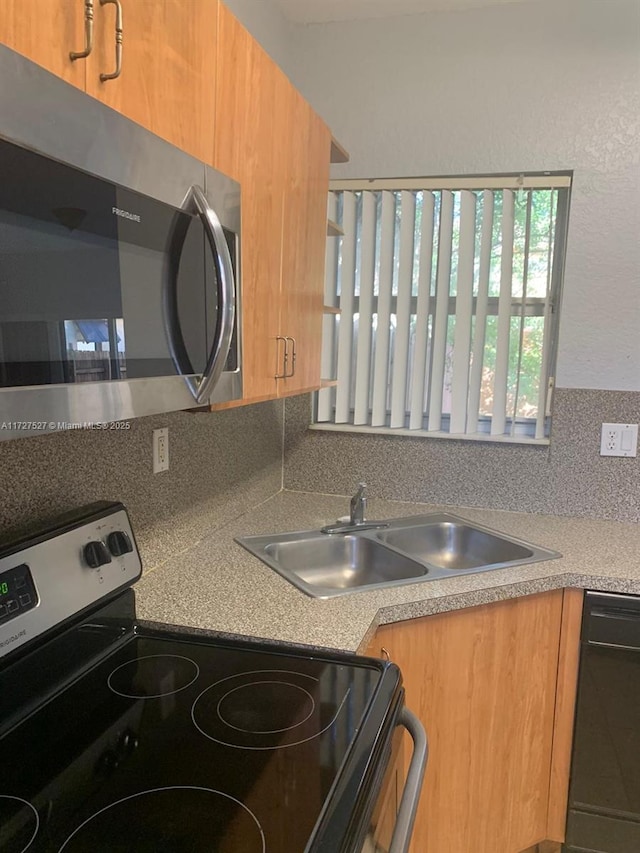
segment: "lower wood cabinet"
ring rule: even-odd
[[[519,853],[546,840],[563,841],[576,678],[582,592],[577,590],[559,590],[383,626],[378,630],[368,652],[379,657],[383,647],[402,670],[408,705],[421,719],[429,736],[430,754],[411,850],[415,853]]]

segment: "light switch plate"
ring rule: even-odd
[[[602,423],[600,456],[637,457],[638,424],[626,424]]]

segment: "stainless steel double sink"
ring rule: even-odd
[[[236,538],[237,542],[308,595],[323,599],[360,591],[457,576],[557,558],[559,553],[519,540],[453,515],[439,513],[380,521],[380,527],[329,534],[322,533],[318,530]]]

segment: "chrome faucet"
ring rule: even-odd
[[[360,525],[364,523],[365,519],[365,513],[367,504],[366,489],[366,483],[360,482],[357,491],[351,499],[350,504],[350,525]]]
[[[383,528],[388,526],[388,522],[378,522],[374,521],[368,522],[365,519],[365,513],[367,505],[366,488],[366,484],[361,481],[356,492],[351,499],[350,504],[350,515],[348,521],[340,521],[322,528],[321,532],[326,534],[341,533],[347,533],[370,529]]]

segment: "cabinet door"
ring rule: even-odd
[[[244,401],[274,398],[278,395],[275,376],[278,371],[279,345],[277,339],[280,317],[280,285],[282,242],[282,210],[287,131],[286,117],[290,102],[290,83],[275,64],[221,3],[219,22],[218,70],[214,167],[240,181],[242,188],[242,344]]]
[[[116,67],[116,6],[111,3],[101,7],[96,0],[95,19],[95,47],[87,66],[87,92],[95,97],[184,150],[205,161],[210,161],[213,148],[213,140],[216,58],[217,0],[121,0],[123,24],[122,49],[122,70],[117,79],[101,80],[100,73],[113,73]]]
[[[546,593],[382,627],[375,636],[376,651],[383,645],[403,672],[408,706],[421,717],[430,741],[429,761],[411,849],[416,853],[433,850],[444,853],[518,853],[546,839],[559,641],[562,612],[562,590]]]
[[[282,295],[281,334],[294,339],[296,351],[295,373],[292,377],[279,381],[279,391],[282,396],[320,387],[320,377],[327,211],[331,135],[329,130],[298,92],[292,89],[289,116],[289,153],[284,203],[282,271]],[[295,367],[289,363],[289,368],[292,372]]]
[[[84,0],[47,0],[46,5],[29,3],[24,0],[0,0],[0,41],[70,83],[80,88],[85,87],[86,59],[80,59],[72,62],[69,55],[71,51],[80,52],[85,48],[84,18],[85,12]]]

